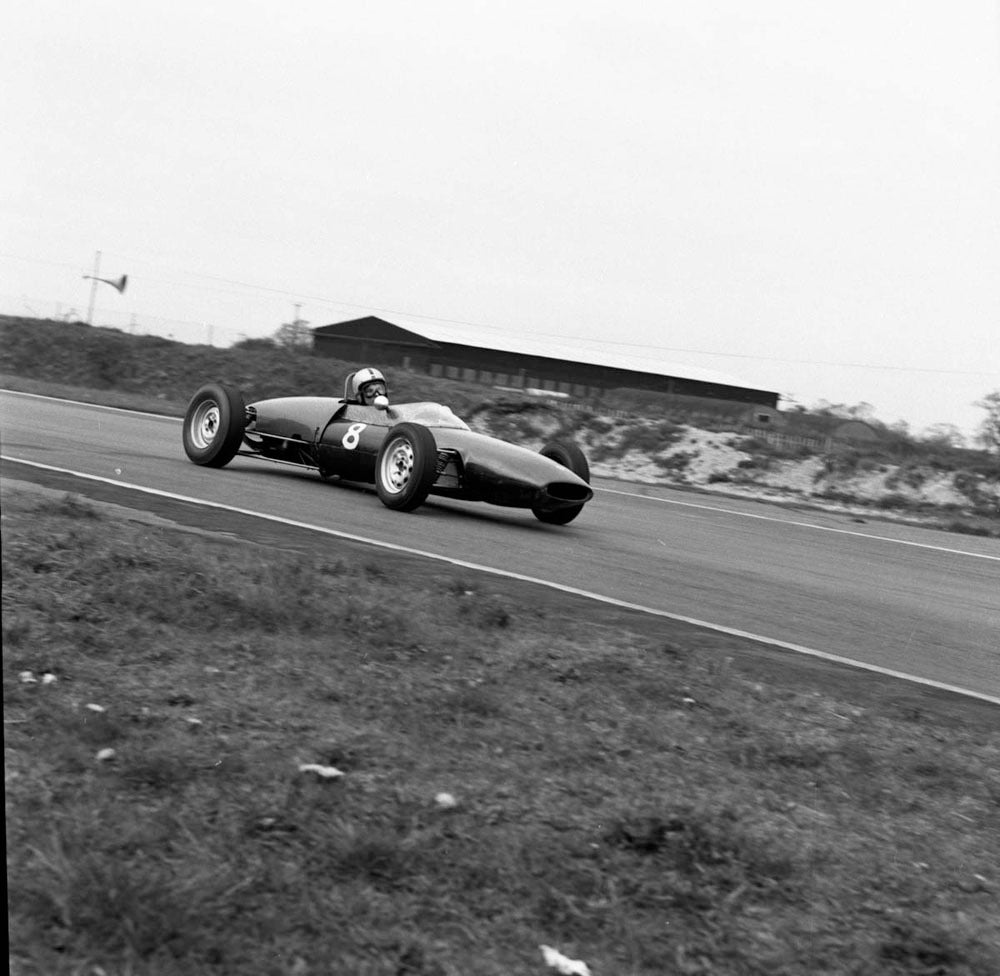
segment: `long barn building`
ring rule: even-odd
[[[402,368],[435,376],[498,387],[539,390],[581,399],[596,400],[609,390],[626,389],[657,392],[669,395],[701,397],[777,408],[779,396],[776,392],[740,385],[737,379],[695,367],[661,363],[579,347],[570,349],[526,338],[516,340],[496,335],[481,335],[479,343],[470,341],[469,330],[454,325],[397,323],[373,315],[314,328],[314,353],[355,363]]]

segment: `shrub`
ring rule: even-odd
[[[834,489],[826,489],[822,491],[813,493],[814,497],[826,500],[848,504],[857,504],[861,501],[855,493]]]
[[[685,428],[678,425],[669,420],[665,420],[653,425],[636,425],[625,429],[620,437],[618,446],[620,455],[632,450],[653,454],[663,450],[682,438]]]
[[[690,462],[697,456],[697,452],[685,452],[681,451],[666,456],[656,457],[654,460],[656,465],[664,471],[680,472],[689,466]]]
[[[831,476],[849,476],[855,474],[858,468],[859,456],[857,452],[851,449],[837,451],[826,456],[820,469],[816,474],[816,480]]]
[[[885,509],[912,509],[922,507],[920,503],[903,494],[897,493],[889,493],[877,499],[876,504],[878,508]]]

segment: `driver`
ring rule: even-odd
[[[356,403],[366,405],[372,405],[377,396],[388,396],[387,384],[384,376],[380,370],[370,367],[365,367],[349,375],[345,383],[345,401],[349,403]]]

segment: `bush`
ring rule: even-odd
[[[656,457],[654,460],[656,465],[666,472],[678,472],[682,471],[689,466],[690,462],[697,456],[697,452],[686,452],[680,451],[667,456]]]
[[[631,450],[652,454],[659,452],[680,440],[684,434],[685,428],[678,425],[669,420],[665,420],[653,425],[636,425],[625,429],[620,436],[618,444],[618,454],[624,454]]]
[[[917,502],[905,495],[898,493],[889,493],[879,498],[876,502],[877,507],[883,509],[913,509],[922,507],[921,503]]]
[[[836,451],[824,457],[822,466],[816,475],[816,480],[831,476],[851,476],[857,472],[859,463],[859,455],[854,449]]]

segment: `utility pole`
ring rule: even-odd
[[[95,256],[95,261],[94,272],[92,278],[92,283],[87,318],[87,324],[91,326],[96,295],[96,291],[100,266],[101,252],[99,249]]]

